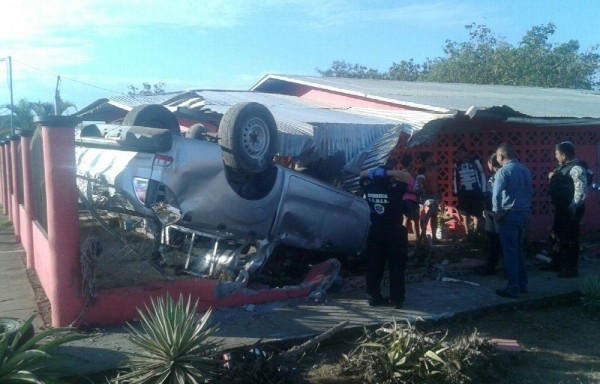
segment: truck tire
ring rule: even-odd
[[[0,318],[0,339],[2,339],[7,333],[8,341],[9,346],[13,341],[17,334],[25,323],[25,321],[21,319],[11,318]],[[19,342],[21,344],[32,338],[34,335],[34,331],[33,327],[30,323],[29,326],[22,332],[24,332]]]
[[[140,126],[144,127],[168,129],[174,134],[178,135],[181,133],[179,124],[175,115],[164,106],[157,104],[148,104],[135,107],[126,115],[122,123],[125,126]]]
[[[225,165],[239,171],[250,173],[258,173],[262,172],[272,165],[272,159],[278,151],[279,144],[277,127],[272,114],[264,105],[253,102],[246,102],[235,105],[226,112],[221,120],[219,127],[219,140],[222,150],[222,154]]]

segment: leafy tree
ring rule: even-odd
[[[505,62],[513,63],[510,52],[510,47],[494,34],[488,27],[472,24],[466,26],[470,36],[470,40],[462,43],[447,40],[444,49],[447,58],[437,58],[428,62],[430,71],[422,75],[418,80],[427,81],[461,83],[498,84],[505,82],[494,81],[506,73]]]
[[[445,56],[427,60],[422,64],[415,63],[413,59],[393,63],[388,72],[380,73],[374,69],[367,69],[359,64],[350,65],[342,61],[335,61],[330,69],[317,71],[324,76],[363,78],[367,77],[409,81],[420,81],[511,85],[591,89],[599,85],[600,65],[599,43],[584,52],[580,52],[580,43],[576,40],[571,40],[565,43],[553,44],[548,40],[556,32],[556,26],[552,23],[532,27],[525,35],[517,46],[512,46],[486,26],[473,23],[465,27],[470,35],[468,41],[458,42],[447,40],[444,47]],[[368,76],[367,73],[377,73],[380,77]]]
[[[333,77],[356,78],[361,78],[380,79],[384,78],[384,74],[380,73],[378,70],[364,66],[363,65],[346,63],[345,61],[334,61],[330,69],[325,70],[315,69],[318,73],[325,77]]]
[[[415,64],[413,58],[407,61],[403,60],[399,63],[393,63],[385,77],[386,79],[404,81],[417,81],[422,74],[427,71],[427,63],[423,64]]]
[[[138,95],[142,96],[157,95],[165,94],[165,89],[166,85],[163,81],[152,85],[149,83],[143,83],[141,89],[133,85],[129,85],[128,90],[129,88],[128,96],[134,96]]]

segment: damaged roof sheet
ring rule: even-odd
[[[205,100],[202,109],[209,109],[223,114],[232,106],[237,103],[251,101],[258,102],[268,107],[274,116],[280,132],[280,153],[285,156],[300,157],[307,154],[315,154],[322,159],[342,151],[347,162],[366,146],[371,143],[390,129],[399,124],[398,120],[384,116],[353,114],[346,111],[322,107],[293,96],[270,94],[255,92],[216,91],[196,91],[196,94]]]
[[[90,106],[84,110],[93,110],[109,105],[128,111],[138,105],[152,103],[162,104],[172,111],[186,111],[186,115],[191,116],[196,113],[200,115],[223,114],[232,106],[241,102],[257,102],[267,106],[274,116],[280,133],[280,155],[298,158],[309,155],[323,158],[334,155],[340,151],[344,153],[344,158],[348,161],[390,129],[407,121],[399,116],[387,113],[379,113],[374,110],[369,112],[358,109],[338,109],[320,106],[294,96],[244,91],[196,90],[181,93],[150,96],[119,96],[94,103],[95,107]],[[423,117],[415,120],[426,120],[430,117]],[[421,124],[417,124],[413,129],[419,129]],[[86,114],[80,110],[79,115]]]
[[[388,80],[358,79],[331,77],[275,75],[266,75],[251,90],[266,92],[279,92],[286,83],[294,83],[391,103],[408,106],[419,109],[430,109],[438,111],[466,111],[473,106],[486,108],[495,106],[506,105],[519,112],[534,117],[551,117],[600,118],[600,92],[596,91],[550,88],[492,85],[422,82],[409,82]]]

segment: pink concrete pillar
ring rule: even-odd
[[[50,251],[49,269],[51,284],[46,293],[52,305],[52,325],[56,327],[69,325],[77,318],[83,308],[83,301],[80,294],[81,278],[79,235],[80,231],[78,208],[78,199],[75,172],[74,128],[77,121],[73,116],[50,116],[35,122],[40,126],[43,145],[43,155],[46,191],[47,227],[47,234]]]
[[[8,138],[6,141],[6,145],[4,146],[5,150],[5,166],[4,168],[6,176],[5,179],[7,187],[6,188],[6,212],[9,216],[9,220],[12,221],[12,209],[11,205],[12,199],[12,190],[13,192],[12,183],[12,162],[11,164],[12,154],[10,141]]]
[[[21,243],[22,243],[27,255],[27,268],[31,269],[35,268],[34,261],[34,249],[32,233],[32,227],[35,216],[35,208],[33,202],[31,156],[31,143],[33,131],[21,131],[21,146],[23,181],[23,192],[24,196],[23,207],[25,214],[22,218],[25,222],[21,224]]]
[[[2,205],[3,214],[6,215],[7,213],[7,194],[6,187],[7,189],[6,177],[6,173],[5,169],[6,159],[5,161],[6,153],[5,147],[6,143],[3,139],[0,143],[0,187],[1,197],[0,202]]]
[[[18,192],[19,188],[18,173],[19,172],[18,167],[19,157],[18,148],[20,140],[20,137],[15,135],[16,136],[11,137],[10,145],[11,149],[11,183],[12,187],[11,204],[13,227],[16,242],[21,242],[20,229],[20,218],[19,209]]]

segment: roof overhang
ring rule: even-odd
[[[335,93],[347,95],[385,103],[402,107],[419,110],[443,113],[451,113],[455,112],[454,110],[406,101],[402,101],[395,99],[383,97],[376,95],[367,93],[363,93],[342,88],[329,86],[309,81],[292,78],[280,75],[266,75],[256,84],[249,91],[264,92],[270,92],[270,90],[277,87],[277,83],[291,83]]]

